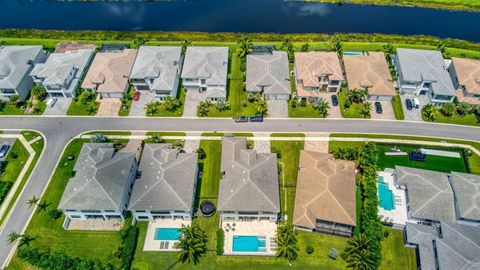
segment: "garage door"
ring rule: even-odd
[[[289,99],[289,95],[266,95],[266,99],[271,100],[287,100]]]
[[[102,98],[122,98],[123,96],[123,94],[121,93],[102,93],[101,96],[102,94]]]
[[[371,94],[368,98],[369,100],[376,101],[391,101],[392,99],[392,97],[390,96],[372,95]]]

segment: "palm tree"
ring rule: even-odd
[[[28,200],[27,201],[27,205],[30,207],[36,206],[38,204],[39,200],[39,198],[38,198],[34,195]]]
[[[221,100],[216,103],[216,107],[219,111],[223,111],[229,109],[230,107],[229,103],[227,102],[229,101]]]
[[[295,233],[292,225],[284,224],[278,225],[277,234],[277,246],[278,244],[277,253],[277,257],[285,257],[291,262],[295,261],[298,255],[297,241]]]
[[[290,62],[293,62],[294,56],[295,48],[292,41],[288,38],[285,38],[282,43],[281,48],[283,50],[287,51],[288,55],[288,58]]]
[[[368,239],[365,235],[361,234],[357,236],[354,236],[347,241],[348,245],[345,249],[344,251],[344,255],[347,259],[351,254],[357,253],[361,250],[368,249],[370,244],[370,239]]]
[[[145,108],[147,112],[147,115],[151,115],[155,114],[158,110],[157,104],[155,102],[151,102],[147,104],[146,103]]]
[[[180,100],[173,98],[175,97],[169,96],[162,102],[162,104],[163,108],[168,111],[175,111],[181,104]]]
[[[18,241],[22,238],[22,235],[14,231],[13,231],[8,234],[8,238],[7,240],[9,244],[12,244]]]
[[[456,109],[457,113],[462,116],[466,114],[471,112],[473,108],[473,106],[467,103],[458,103]]]
[[[424,115],[428,121],[435,121],[436,117],[435,112],[436,111],[434,105],[432,104],[428,104],[424,106],[422,110]]]
[[[367,249],[363,249],[358,252],[353,254],[347,258],[347,268],[350,268],[354,270],[372,270],[376,269],[375,261],[373,260],[371,252]]]
[[[255,99],[255,94],[254,94],[251,92],[250,91],[247,95],[247,98],[249,102],[253,102]]]
[[[210,110],[209,108],[210,104],[208,101],[201,101],[197,108],[197,112],[199,116],[207,116]]]
[[[441,109],[442,114],[446,116],[451,116],[455,113],[457,108],[456,108],[455,104],[454,104],[450,102],[442,104]]]
[[[366,102],[364,103],[363,104],[363,105],[361,109],[361,114],[362,114],[364,118],[366,118],[370,117],[371,111],[371,109],[372,107],[370,102]]]
[[[262,115],[266,115],[268,111],[267,105],[265,101],[261,100],[260,100],[255,103],[255,108],[257,113]]]
[[[44,100],[46,96],[47,93],[45,89],[42,85],[38,84],[34,84],[31,89],[31,92],[34,97],[38,100]]]
[[[188,262],[188,263],[192,262],[196,265],[199,261],[201,256],[205,254],[207,250],[207,243],[208,239],[206,233],[198,226],[199,225],[195,223],[189,226],[182,225],[182,228],[180,229],[181,235],[178,242],[173,245],[177,249],[181,249],[177,257],[177,261],[183,263]]]
[[[249,36],[247,35],[242,35],[237,42],[238,46],[237,51],[237,55],[241,58],[245,58],[248,54],[252,52],[253,48],[253,43]]]
[[[310,47],[309,43],[306,43],[302,45],[300,51],[303,52],[308,52]]]
[[[348,96],[351,102],[355,103],[359,103],[363,101],[364,97],[368,96],[367,95],[367,91],[364,89],[353,89],[350,91],[348,91]]]
[[[343,55],[343,47],[341,42],[338,36],[337,35],[333,35],[330,40],[329,43],[329,47],[331,51],[335,51],[337,54],[339,59],[342,59]]]
[[[188,40],[186,39],[182,41],[181,44],[181,51],[182,55],[185,55],[187,48],[187,47],[191,45],[191,42]]]
[[[317,99],[313,104],[313,106],[319,113],[322,117],[326,117],[330,108],[327,102],[323,99]]]
[[[438,42],[436,46],[436,50],[440,51],[443,57],[448,57],[448,53],[447,53],[445,44],[442,42]]]
[[[143,37],[139,36],[137,36],[134,40],[133,42],[134,46],[134,48],[139,48],[139,47],[144,45],[146,42],[146,41]]]

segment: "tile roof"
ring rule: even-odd
[[[470,220],[480,221],[480,176],[478,175],[469,174],[456,172],[452,172],[450,176],[450,181],[455,195],[456,207],[461,218],[465,219]]]
[[[468,94],[480,94],[480,60],[467,59],[463,58],[456,58],[452,58],[452,63],[454,66],[460,85],[464,85]]]
[[[29,72],[32,68],[32,64],[29,64],[30,61],[34,61],[42,51],[42,46],[6,46],[4,47],[0,47],[0,88],[13,89],[17,87],[23,79]]]
[[[287,52],[283,51],[273,51],[272,54],[250,55],[247,56],[246,85],[246,90],[250,92],[261,92],[263,87],[264,94],[270,94],[275,95],[277,94],[290,95],[291,91]]]
[[[228,47],[200,47],[192,46],[187,48],[185,59],[181,77],[184,78],[206,78],[206,85],[226,85],[227,81],[228,65]]]

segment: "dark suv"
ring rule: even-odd
[[[235,118],[235,122],[238,123],[247,122],[249,121],[248,117],[244,116],[240,116],[240,117]]]
[[[407,110],[412,110],[413,108],[413,104],[411,99],[406,99],[405,101]]]
[[[381,103],[377,101],[376,103],[375,101],[374,107],[375,105],[375,109],[377,114],[381,114],[383,112],[382,108]]]
[[[334,106],[338,106],[338,97],[336,95],[332,95],[331,97],[332,105]]]

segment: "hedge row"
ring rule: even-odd
[[[133,261],[134,255],[136,248],[138,238],[139,230],[136,226],[129,226],[125,231],[123,237],[122,249],[121,256],[121,261],[122,269],[130,269]]]
[[[218,229],[216,233],[217,239],[216,247],[216,251],[217,255],[223,255],[224,251],[224,233],[223,229]]]
[[[0,181],[0,205],[2,204],[4,200],[7,196],[10,190],[13,185],[13,183],[12,182]]]

